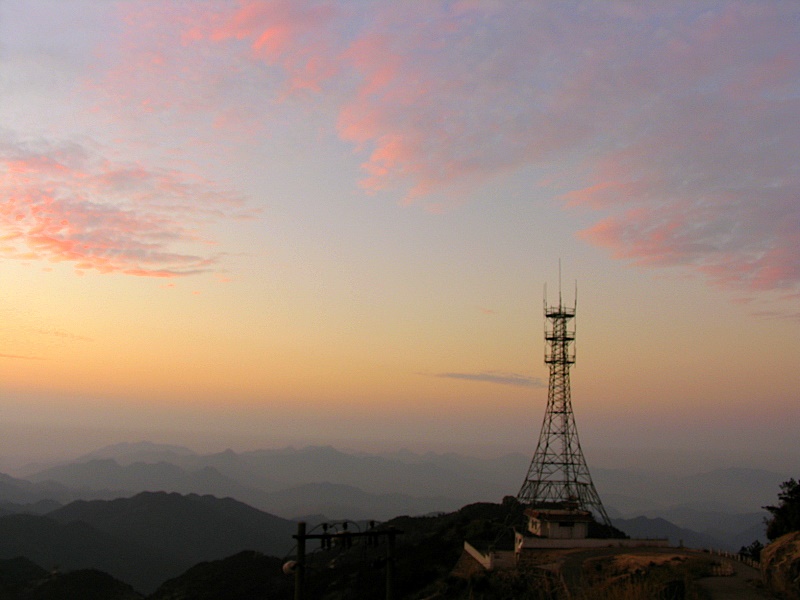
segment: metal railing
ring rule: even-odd
[[[752,559],[741,554],[723,550],[707,548],[702,550],[712,555],[724,557],[739,562],[756,569],[760,569],[760,562]]]

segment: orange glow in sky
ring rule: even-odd
[[[800,21],[791,3],[662,3],[642,6],[591,3],[576,11],[561,3],[197,1],[192,3],[13,0],[0,4],[0,77],[5,83],[0,105],[0,377],[4,427],[31,430],[29,450],[54,431],[74,448],[102,439],[181,436],[185,443],[250,447],[313,442],[415,449],[473,447],[531,451],[544,408],[548,373],[543,360],[542,286],[556,296],[560,258],[567,299],[578,284],[577,361],[572,377],[576,417],[589,448],[679,447],[717,456],[739,445],[743,435],[766,451],[796,453],[800,345],[800,175],[796,167],[800,134]]]

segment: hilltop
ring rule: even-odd
[[[61,572],[53,573],[28,560],[0,561],[0,596],[5,600],[46,600],[68,597],[94,598],[98,600],[291,600],[295,581],[281,569],[292,551],[274,555],[250,548],[227,552],[238,544],[226,545],[220,534],[248,521],[254,528],[263,520],[275,520],[232,500],[162,494],[143,494],[128,500],[73,503],[48,517],[27,516],[36,526],[20,534],[30,540],[30,530],[50,531],[51,538],[40,537],[39,543],[71,552],[112,539],[111,530],[129,551],[128,558],[144,570],[138,576],[118,570],[113,549],[104,547],[110,575],[85,565],[63,564]],[[394,588],[398,599],[489,600],[512,597],[516,600],[556,600],[566,584],[578,600],[613,599],[620,589],[637,589],[640,597],[653,598],[663,590],[681,589],[685,600],[698,597],[701,579],[726,566],[727,561],[698,550],[682,548],[566,550],[544,551],[515,570],[487,572],[463,550],[465,539],[476,545],[508,546],[523,509],[512,497],[500,503],[474,503],[450,513],[421,516],[400,516],[375,526],[382,530],[392,527],[398,532],[395,550]],[[317,542],[309,542],[305,598],[332,600],[376,600],[385,598],[387,544],[385,538],[371,544],[363,537],[324,548]],[[192,532],[171,524],[176,511],[187,511],[183,523],[192,524]],[[364,531],[366,523],[349,522],[349,532]],[[173,561],[169,570],[165,564],[142,564],[143,559]],[[206,558],[190,566],[188,557],[205,553]],[[292,536],[286,530],[271,535],[284,541]],[[262,535],[251,537],[251,544],[270,536],[262,529]],[[6,526],[0,538],[13,539],[13,534]],[[332,531],[342,531],[343,523],[331,523]],[[284,529],[295,531],[296,523],[286,522]],[[209,521],[228,524],[206,528]],[[65,545],[64,539],[72,539],[73,545]],[[320,532],[321,526],[309,530]]]
[[[16,514],[0,517],[0,559],[23,556],[46,568],[68,571],[87,569],[103,571],[145,593],[151,593],[162,583],[200,562],[222,559],[245,549],[254,550],[270,555],[283,556],[291,549],[291,535],[296,529],[295,523],[260,511],[233,499],[160,492],[143,492],[133,497],[113,500],[77,501],[43,515]]]

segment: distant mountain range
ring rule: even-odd
[[[226,565],[244,569],[264,561],[276,564],[292,550],[298,517],[313,524],[336,519],[370,520],[414,523],[422,535],[425,523],[453,523],[466,507],[500,502],[504,496],[514,496],[529,461],[519,454],[484,460],[452,454],[416,454],[406,451],[383,455],[346,452],[329,447],[196,454],[185,448],[144,443],[109,446],[69,462],[30,472],[23,478],[0,474],[0,561],[25,557],[44,569],[80,573],[59,579],[58,585],[70,585],[73,580],[111,588],[123,598],[134,597],[122,582],[147,595],[163,584],[157,597],[171,598],[169,590],[201,585]],[[764,537],[763,505],[775,502],[780,484],[790,477],[762,470],[732,468],[676,477],[656,476],[642,472],[595,469],[595,482],[615,525],[633,537],[668,537],[673,545],[734,550]],[[273,573],[276,589],[287,583]],[[94,575],[92,569],[108,574],[116,580]],[[411,518],[422,515],[441,515],[420,520]],[[258,577],[246,585],[257,585]]]
[[[474,500],[499,500],[511,485],[512,473],[524,470],[524,460],[504,459],[483,460],[451,455],[412,455],[402,452],[397,457],[347,453],[328,447],[255,451],[238,454],[231,451],[208,455],[199,455],[171,446],[163,448],[147,443],[111,446],[64,464],[28,474],[25,479],[41,487],[62,487],[57,499],[77,497],[107,499],[128,495],[144,490],[207,494],[233,497],[263,510],[289,518],[322,512],[330,518],[368,518],[387,519],[399,514],[452,511]],[[326,502],[327,496],[318,494],[322,485],[336,495]]]
[[[517,453],[489,459],[450,454],[417,454],[407,451],[379,454],[348,452],[329,447],[284,448],[237,453],[230,450],[212,454],[198,454],[179,446],[141,442],[112,445],[54,467],[27,470],[24,480],[0,474],[0,515],[2,511],[41,514],[53,509],[53,502],[63,504],[79,499],[90,500],[129,497],[143,491],[161,491],[234,498],[263,511],[288,519],[309,517],[335,519],[388,519],[401,514],[414,515],[452,511],[475,501],[499,502],[506,495],[516,495],[530,459]],[[733,551],[763,535],[763,506],[774,502],[781,482],[790,476],[765,470],[732,468],[675,476],[657,475],[633,470],[592,469],[595,483],[610,515],[616,519],[663,518],[681,528],[694,530],[716,545]]]
[[[708,536],[686,528],[682,528],[662,518],[651,518],[640,516],[632,519],[612,519],[612,523],[631,537],[636,538],[667,538],[672,546],[683,546],[693,548],[718,548],[718,541]]]

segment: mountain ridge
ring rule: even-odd
[[[93,568],[105,572],[143,592],[150,593],[164,581],[201,562],[222,559],[243,550],[253,550],[281,557],[292,547],[296,523],[258,510],[234,499],[160,492],[143,492],[132,497],[109,500],[76,501],[44,515],[9,515],[0,517],[0,560],[23,556],[46,568],[57,566],[70,570]]]
[[[259,509],[289,519],[305,514],[323,514],[329,517],[388,518],[398,514],[421,514],[446,512],[474,501],[496,501],[516,491],[529,462],[522,454],[508,454],[491,458],[474,458],[452,453],[414,453],[407,449],[391,453],[374,454],[343,451],[330,446],[291,447],[255,450],[239,453],[229,450],[203,455],[178,446],[139,442],[107,446],[73,461],[31,475],[32,482],[0,477],[0,507],[30,504],[49,497],[63,504],[76,499],[111,499],[135,494],[143,490],[230,496]],[[724,549],[737,551],[746,536],[758,531],[760,507],[770,502],[781,482],[789,478],[770,470],[730,467],[674,477],[622,469],[594,469],[594,482],[610,516],[622,519],[668,516],[679,526],[706,533],[719,540]],[[4,484],[11,492],[3,496]]]

